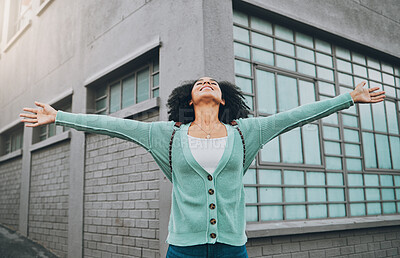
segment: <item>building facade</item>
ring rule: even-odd
[[[292,0],[168,0],[71,1],[61,0],[0,0],[0,185],[0,222],[43,244],[61,257],[164,257],[168,246],[165,242],[169,220],[171,185],[148,152],[137,144],[106,136],[80,132],[69,128],[50,125],[34,128],[24,127],[18,116],[23,107],[34,106],[34,100],[48,103],[57,109],[78,113],[90,113],[151,122],[168,119],[166,103],[170,92],[183,82],[204,76],[235,82],[243,91],[252,116],[267,116],[308,103],[330,98],[351,91],[360,81],[367,81],[367,87],[379,87],[387,93],[385,102],[372,105],[359,105],[283,134],[266,144],[257,156],[243,180],[246,194],[247,246],[249,257],[400,257],[400,15],[400,4],[395,0],[298,1]]]

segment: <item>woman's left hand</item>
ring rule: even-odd
[[[386,96],[383,94],[386,92],[382,91],[378,92],[373,92],[379,89],[379,87],[369,88],[371,89],[365,88],[362,87],[367,83],[364,81],[359,84],[356,87],[350,94],[352,96],[354,103],[377,103],[383,101]]]

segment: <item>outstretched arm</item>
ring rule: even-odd
[[[83,114],[75,114],[56,110],[52,107],[50,105],[38,102],[34,103],[41,108],[37,109],[31,108],[24,108],[23,110],[34,114],[22,113],[19,116],[26,117],[20,121],[25,122],[27,127],[35,127],[47,124],[54,123],[57,125],[67,126],[78,130],[107,135],[133,141],[142,146],[148,151],[150,148],[150,135],[151,123],[112,117],[103,115]]]

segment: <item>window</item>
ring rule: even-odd
[[[71,128],[62,126],[57,126],[53,123],[45,125],[34,128],[33,135],[33,143],[36,143],[47,139],[51,137],[62,133],[69,130]],[[52,105],[56,110],[60,110],[68,112],[71,112],[71,97],[68,97],[68,98],[53,105]]]
[[[151,98],[158,97],[159,93],[159,67],[158,58],[154,58],[139,68],[133,69],[122,75],[114,76],[112,80],[101,85],[95,87],[94,91],[95,113],[100,114],[110,114],[146,100]]]
[[[9,153],[13,152],[17,150],[22,149],[23,143],[23,126],[19,125],[9,130],[1,135],[1,155],[5,155]]]
[[[400,67],[343,47],[285,26],[234,10],[234,21],[233,25],[236,83],[243,91],[254,116],[267,116],[308,103],[333,97],[351,91],[360,81],[367,81],[370,88],[377,86],[386,91],[387,99],[382,103],[371,105],[357,105],[281,135],[265,145],[257,158],[257,165],[251,167],[244,178],[247,208],[247,221],[296,220],[374,215],[400,213],[400,138],[399,127],[400,95]]]
[[[30,22],[30,18],[32,15],[32,0],[16,0],[14,1],[10,1],[10,17],[9,21],[8,40],[12,38],[15,35]]]

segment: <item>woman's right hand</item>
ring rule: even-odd
[[[26,111],[34,113],[35,114],[22,113],[21,112],[20,117],[30,118],[28,119],[22,119],[21,122],[26,122],[30,124],[25,124],[26,127],[36,127],[42,125],[53,123],[55,122],[55,117],[56,119],[57,112],[54,108],[47,104],[42,103],[35,101],[35,105],[42,108],[37,109],[29,108],[23,108],[24,111]]]

